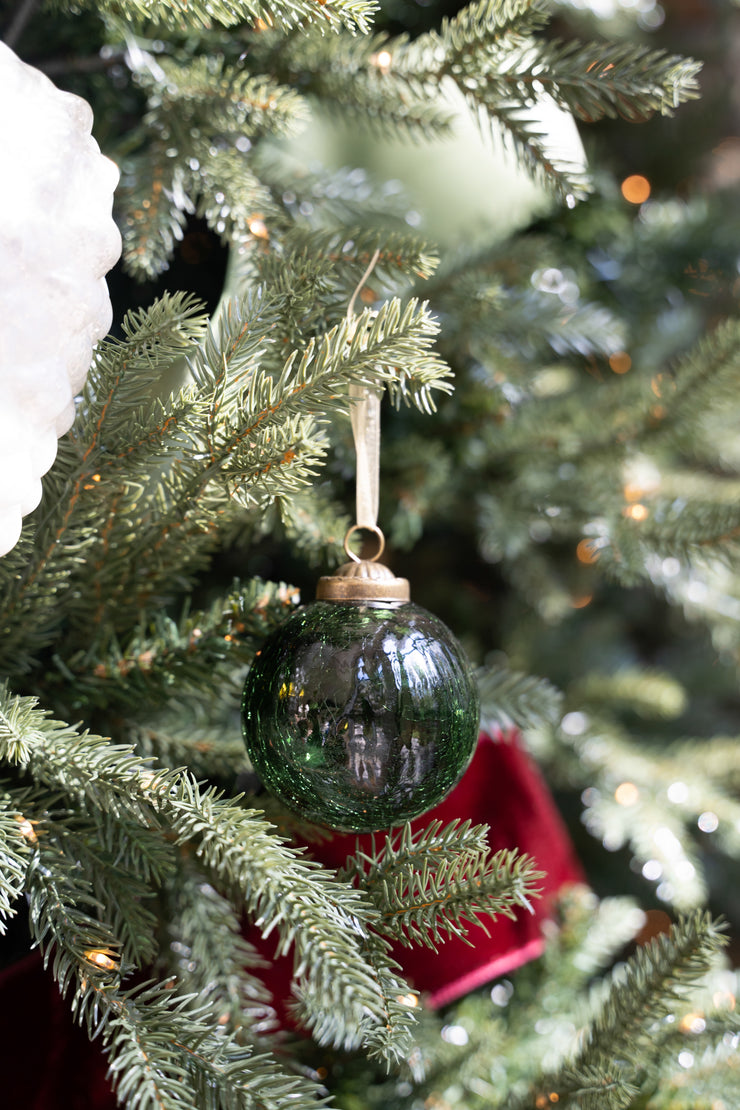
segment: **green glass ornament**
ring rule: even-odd
[[[436,617],[408,600],[408,584],[375,561],[350,562],[333,576],[320,579],[316,602],[300,607],[265,642],[248,673],[242,704],[243,729],[250,760],[266,787],[288,806],[315,823],[346,831],[366,832],[394,826],[431,809],[455,786],[471,759],[479,728],[479,699],[464,652],[450,631]]]

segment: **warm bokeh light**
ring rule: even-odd
[[[251,234],[256,238],[265,239],[269,239],[269,233],[263,218],[260,214],[255,214],[248,219],[248,228]]]
[[[638,205],[643,203],[649,198],[651,191],[650,182],[642,175],[636,174],[629,176],[622,181],[621,188],[622,195],[630,203]]]
[[[701,1034],[706,1028],[706,1021],[702,1013],[689,1013],[684,1015],[679,1023],[679,1027],[682,1032],[686,1033]]]
[[[390,70],[392,62],[392,54],[387,50],[382,50],[371,55],[370,60],[371,64],[381,71],[380,72],[385,74]]]
[[[638,522],[646,520],[649,515],[649,509],[643,504],[638,502],[625,508],[623,511],[623,515]]]
[[[599,549],[594,539],[587,538],[581,540],[576,547],[576,555],[579,562],[586,564],[593,564],[599,559]]]
[[[625,374],[632,368],[632,360],[629,354],[623,350],[612,354],[609,358],[609,365],[611,370],[617,374]]]
[[[736,1007],[736,998],[729,991],[719,990],[714,993],[712,997],[713,1006],[717,1009],[725,1009],[734,1010]]]
[[[572,608],[577,610],[587,607],[593,599],[593,594],[584,594],[572,598],[571,603]]]
[[[614,795],[615,799],[619,805],[626,806],[631,806],[637,803],[639,796],[639,790],[635,784],[630,782],[623,782],[617,788]]]

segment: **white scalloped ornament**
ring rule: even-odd
[[[57,439],[69,429],[74,418],[74,397],[85,383],[94,344],[109,331],[113,313],[104,276],[121,255],[121,237],[111,215],[113,192],[118,181],[118,168],[101,152],[91,134],[92,108],[78,96],[59,90],[44,74],[23,62],[0,41],[0,148],[3,152],[3,169],[0,175],[0,555],[6,554],[19,539],[23,517],[37,506],[41,497],[41,477],[56,459]]]

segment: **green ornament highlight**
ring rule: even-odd
[[[339,577],[321,579],[318,592],[321,599],[296,610],[280,628],[267,639],[250,670],[245,686],[242,711],[243,727],[250,760],[267,788],[294,810],[314,822],[342,830],[362,832],[387,828],[421,814],[437,804],[459,780],[473,754],[479,727],[479,697],[461,646],[444,624],[421,607],[399,598],[409,586],[378,564],[353,563],[340,570]]]

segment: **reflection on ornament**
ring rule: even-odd
[[[460,645],[441,621],[410,601],[376,595],[397,592],[404,579],[363,577],[361,564],[348,564],[344,576],[325,578],[319,584],[320,600],[297,610],[266,642],[250,669],[243,697],[243,727],[250,760],[267,787],[293,809],[317,823],[344,830],[369,831],[400,824],[437,804],[458,781],[472,757],[479,724],[479,697]],[[368,576],[386,570],[371,562]],[[362,591],[371,596],[346,597]]]
[[[85,100],[57,89],[47,77],[22,61],[0,42],[0,138],[4,155],[0,188],[0,555],[7,553],[18,540],[23,516],[35,509],[41,497],[41,479],[56,457],[57,438],[70,428],[74,415],[74,398],[85,382],[94,344],[107,333],[113,316],[104,276],[119,257],[122,240],[111,216],[112,195],[119,176],[116,166],[101,154],[91,134],[92,112]]]

